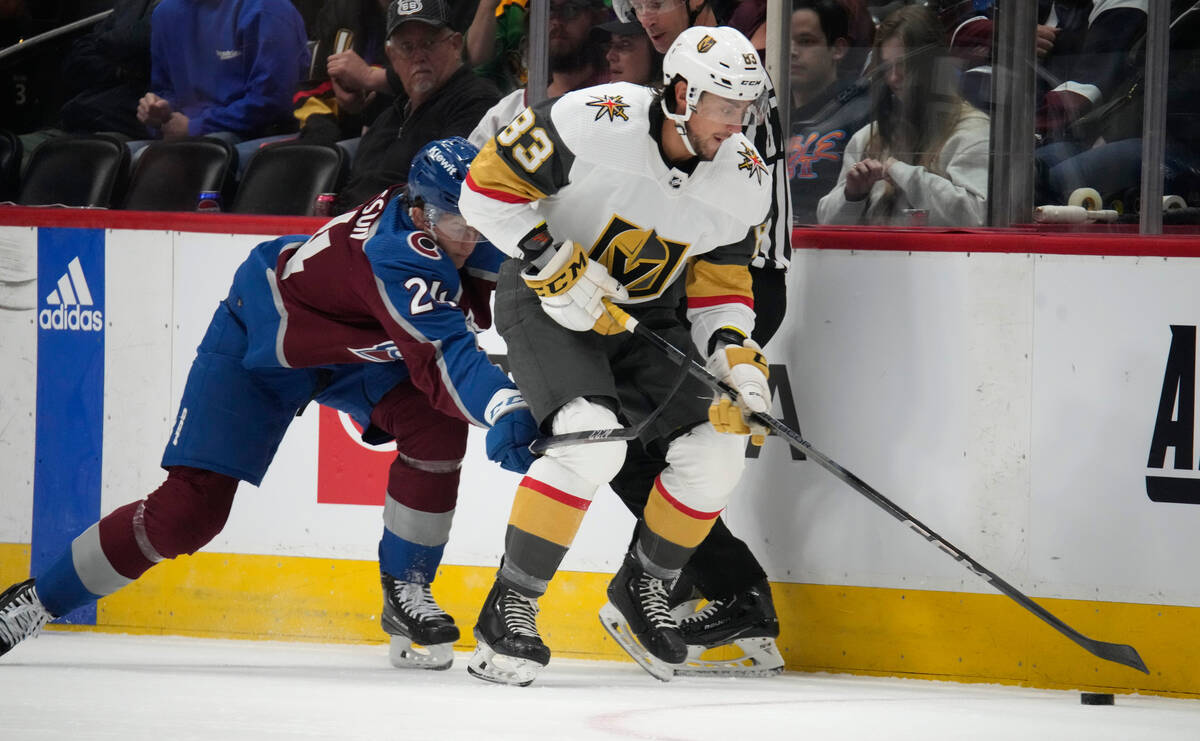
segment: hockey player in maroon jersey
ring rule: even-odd
[[[489,296],[503,255],[466,226],[457,209],[458,191],[477,149],[458,137],[431,142],[415,157],[407,188],[393,186],[353,211],[329,221],[315,235],[285,236],[257,246],[237,271],[228,298],[221,302],[194,359],[162,463],[168,474],[166,482],[146,498],[120,507],[84,531],[46,570],[0,594],[0,655],[39,631],[46,622],[130,584],[158,561],[197,551],[221,532],[240,479],[258,486],[292,418],[312,399],[349,413],[363,428],[366,442],[397,441],[397,454],[390,470],[379,552],[384,598],[382,626],[392,637],[391,658],[394,665],[441,669],[449,667],[459,629],[433,599],[430,588],[450,530],[469,424],[487,428],[488,457],[509,469],[522,473],[533,459],[527,448],[537,429],[517,388],[476,343],[475,329],[490,325]]]

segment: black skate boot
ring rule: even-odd
[[[605,628],[641,667],[660,680],[669,681],[674,674],[675,667],[687,659],[687,646],[680,633],[677,622],[670,614],[666,586],[663,581],[646,572],[635,554],[628,552],[620,569],[609,584],[607,592],[610,601],[600,609],[600,618]]]
[[[461,637],[452,617],[439,607],[433,598],[428,584],[400,581],[387,574],[381,574],[384,598],[381,622],[383,630],[391,636],[389,658],[393,666],[400,668],[449,669],[453,660],[453,644]]]
[[[698,611],[680,620],[680,630],[688,646],[688,662],[676,672],[681,675],[712,674],[754,676],[769,676],[781,672],[784,664],[775,642],[780,630],[768,582],[762,581],[743,591],[729,597],[711,600]],[[709,649],[720,646],[734,646],[742,652],[740,657],[720,660],[704,659],[703,654]]]
[[[522,594],[497,580],[486,598],[474,630],[478,645],[467,668],[471,675],[487,681],[522,686],[530,685],[540,670],[549,663],[550,652],[537,631],[536,619],[538,611],[537,599]]]
[[[32,578],[13,585],[0,594],[0,655],[5,654],[21,641],[27,638],[36,637],[44,625],[55,617],[45,609],[38,596]]]

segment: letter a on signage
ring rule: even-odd
[[[1171,325],[1172,336],[1147,464],[1148,468],[1163,469],[1166,462],[1167,447],[1174,448],[1174,470],[1191,470],[1194,440],[1196,357],[1196,326]],[[1188,478],[1165,476],[1146,476],[1147,495],[1155,502],[1200,503],[1200,480]]]

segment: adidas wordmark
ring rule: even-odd
[[[75,256],[68,265],[68,270],[60,278],[55,289],[46,296],[46,304],[56,308],[43,308],[38,315],[39,326],[43,329],[64,330],[103,331],[103,314],[101,310],[85,308],[95,304],[82,269],[79,258]]]

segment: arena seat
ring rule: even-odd
[[[292,215],[313,215],[316,198],[320,193],[335,192],[343,179],[344,155],[339,147],[290,141],[261,147],[251,158],[242,177],[231,211],[237,213]]]
[[[23,153],[22,143],[17,135],[8,129],[0,129],[0,201],[14,201],[19,193],[20,181],[20,170]]]
[[[153,142],[145,147],[133,170],[123,207],[128,210],[167,211],[190,211],[196,209],[200,193],[206,191],[228,192],[235,162],[235,153],[232,145],[219,139],[206,137],[193,137],[179,140]]]
[[[17,200],[20,205],[59,205],[79,207],[111,207],[119,197],[128,175],[130,156],[126,145],[116,137],[95,134],[78,136],[62,136],[45,140],[34,149],[25,170]]]

